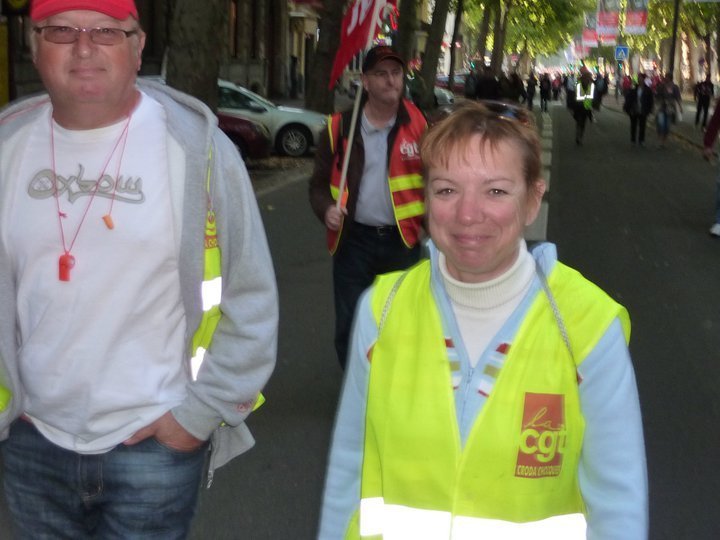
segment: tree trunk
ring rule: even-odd
[[[482,60],[482,64],[485,65],[485,57],[487,49],[487,38],[489,33],[490,21],[493,14],[493,8],[492,4],[488,4],[486,3],[480,28],[477,44],[477,52],[479,53]]]
[[[225,38],[228,21],[227,5],[225,0],[207,0],[203,2],[197,2],[193,0],[176,0],[170,31],[166,79],[168,84],[198,98],[207,104],[211,109],[217,110],[218,90],[217,82],[221,60],[227,55]]]
[[[337,49],[340,42],[341,25],[345,3],[345,0],[326,0],[320,14],[319,39],[310,70],[310,75],[307,79],[305,102],[306,108],[329,114],[334,113],[334,90],[328,90],[329,78]]]
[[[495,20],[496,24],[494,37],[493,50],[494,72],[497,76],[502,70],[502,66],[503,60],[508,17],[514,0],[497,0]]]
[[[716,33],[715,31],[716,39],[716,48],[715,50],[720,52],[720,14],[716,13]],[[720,73],[720,54],[718,54],[716,58],[717,66],[717,72]]]
[[[450,48],[450,62],[449,67],[448,88],[452,93],[454,90],[454,83],[455,61],[456,56],[455,51],[455,43],[458,41],[461,21],[464,8],[464,0],[457,0],[457,5],[453,29],[453,33]]]
[[[704,46],[704,60],[705,58],[704,67],[704,72],[705,76],[711,75],[712,48],[711,39],[711,34],[707,33],[703,38]]]
[[[427,40],[421,74],[423,80],[425,84],[425,94],[422,99],[421,103],[424,109],[428,110],[434,107],[434,89],[440,50],[441,49],[450,0],[436,0],[434,8],[430,33]]]
[[[495,0],[493,7],[493,47],[491,55],[491,69],[494,75],[499,75],[502,70],[502,61],[504,41],[500,38],[502,30],[501,26],[502,18],[502,12],[500,0]]]
[[[418,28],[418,21],[417,14],[418,0],[402,0],[399,11],[400,13],[398,23],[397,43],[394,43],[395,48],[406,63],[413,59],[418,52],[414,50],[415,44],[415,33]]]

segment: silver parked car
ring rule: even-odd
[[[279,106],[257,94],[239,85],[220,79],[218,83],[219,95],[219,111],[237,116],[244,117],[262,124],[269,130],[276,150],[282,154],[298,157],[306,154],[312,146],[316,145],[321,131],[327,126],[327,117],[317,112],[291,107]]]

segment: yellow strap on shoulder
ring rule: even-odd
[[[4,411],[6,409],[12,398],[12,393],[4,386],[0,385],[0,411]]]
[[[204,270],[203,280],[208,281],[222,277],[221,258],[221,253],[217,237],[216,217],[212,203],[211,187],[212,169],[212,148],[210,148],[208,158],[208,166],[206,178],[207,210],[205,229]],[[219,304],[214,306],[204,312],[199,326],[194,335],[192,344],[193,354],[201,347],[206,350],[208,349],[222,314]],[[252,410],[257,410],[265,401],[264,396],[260,393],[257,398]]]

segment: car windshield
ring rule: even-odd
[[[271,108],[276,108],[277,106],[273,103],[265,98],[247,89],[242,88],[244,89],[242,90],[249,95],[254,99],[261,102],[264,105]]]
[[[221,108],[244,109],[251,109],[251,103],[255,102],[259,103],[267,108],[276,108],[276,105],[262,97],[244,88],[242,92],[238,89],[226,86],[219,86],[219,105]]]

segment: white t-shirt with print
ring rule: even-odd
[[[38,121],[15,136],[24,138],[13,156],[2,156],[6,186],[3,198],[3,241],[11,259],[17,287],[17,310],[20,347],[19,365],[22,383],[26,393],[25,410],[42,434],[59,446],[82,453],[99,453],[111,449],[182,401],[189,376],[184,360],[185,314],[181,299],[178,267],[179,245],[171,195],[166,120],[163,106],[144,94],[130,121],[125,147],[121,136],[127,121],[103,128],[84,131],[65,130],[53,122],[55,167],[59,197],[54,198],[52,151],[50,132],[51,105],[47,105]],[[59,281],[59,258],[63,252],[61,223],[66,245],[76,260],[68,282]],[[102,218],[112,209],[113,230],[107,229]],[[90,195],[107,161],[107,166],[95,197]],[[106,161],[119,139],[111,160]]]

